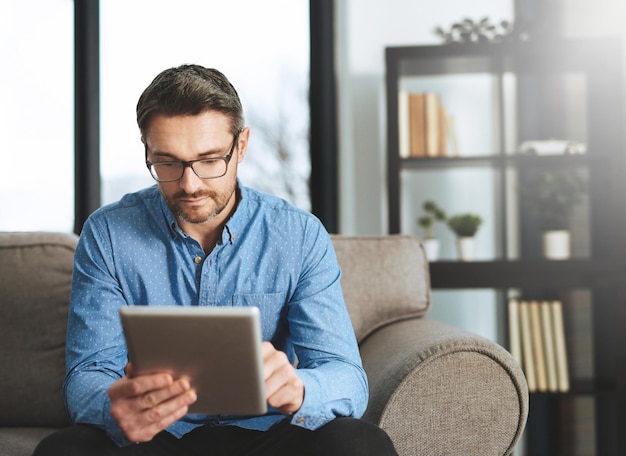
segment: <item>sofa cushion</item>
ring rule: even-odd
[[[0,233],[0,319],[3,323],[0,336],[0,426],[39,426],[60,427],[68,424],[62,397],[62,384],[65,368],[65,339],[74,250],[78,238],[71,234],[41,233]]]
[[[360,342],[377,328],[402,319],[421,317],[427,312],[430,302],[430,282],[428,265],[422,244],[417,238],[405,235],[358,236],[331,235],[332,240],[342,272],[342,287],[347,306],[358,341]]]
[[[39,442],[49,435],[58,430],[58,428],[32,427],[0,427],[0,454],[8,456],[31,456]]]

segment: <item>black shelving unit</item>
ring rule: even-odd
[[[494,174],[499,195],[484,195],[493,205],[497,220],[486,221],[494,226],[495,260],[463,262],[448,260],[431,262],[430,269],[432,290],[492,289],[497,291],[502,311],[506,313],[506,298],[510,290],[534,296],[547,296],[584,288],[591,297],[591,318],[587,326],[592,338],[593,378],[573,378],[569,393],[532,393],[525,454],[551,456],[583,451],[600,456],[622,455],[626,450],[626,412],[626,286],[623,278],[626,267],[626,187],[622,176],[626,170],[622,133],[622,110],[623,90],[620,40],[606,39],[555,40],[546,42],[514,42],[390,47],[386,49],[387,155],[388,224],[390,233],[402,233],[402,182],[426,172],[444,173],[466,169],[488,169]],[[487,74],[497,91],[493,122],[496,132],[494,151],[471,150],[470,154],[454,157],[400,158],[398,96],[404,81],[413,79],[412,84],[419,87],[420,78]],[[570,168],[584,172],[589,179],[584,220],[587,246],[584,253],[568,260],[554,261],[542,259],[539,229],[518,204],[514,209],[517,216],[511,217],[511,198],[504,193],[514,187],[510,179],[538,169],[559,169]],[[518,154],[507,137],[513,124],[517,143],[527,140],[564,136],[572,127],[567,125],[569,112],[560,117],[555,100],[573,105],[578,119],[584,119],[576,127],[584,132],[587,153],[576,155],[531,156]],[[567,442],[561,437],[563,417],[578,400],[591,406],[592,442]],[[575,91],[570,94],[561,77],[564,73],[584,89],[582,95]],[[515,105],[511,107],[505,93],[511,80],[515,80]],[[515,253],[511,251],[510,244],[519,246]],[[594,447],[585,451],[584,444]]]

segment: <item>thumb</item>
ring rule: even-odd
[[[133,377],[132,368],[132,366],[130,362],[125,366],[125,368],[124,370],[126,377],[131,378]]]

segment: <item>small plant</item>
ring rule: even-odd
[[[478,215],[469,213],[452,216],[448,220],[448,227],[454,232],[457,237],[473,237],[482,223],[482,218]]]
[[[426,215],[424,215],[418,219],[418,223],[420,227],[424,230],[425,239],[432,239],[433,237],[432,230],[433,226],[436,221],[445,222],[446,218],[446,214],[436,203],[431,200],[425,201],[422,207]]]
[[[580,204],[587,189],[587,181],[585,176],[573,170],[563,169],[555,171],[544,171],[530,175],[521,188],[522,201],[529,215],[536,218],[544,230],[561,230],[567,228],[572,215],[576,207]]]
[[[498,23],[492,23],[488,16],[479,21],[475,21],[469,18],[465,18],[458,22],[452,24],[449,31],[440,26],[436,27],[435,34],[442,38],[446,44],[451,43],[495,42],[501,42],[506,40],[513,31],[513,24],[509,21],[503,20]]]

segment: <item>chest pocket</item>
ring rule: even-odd
[[[270,341],[276,346],[283,346],[288,332],[287,309],[286,297],[284,293],[278,292],[274,293],[250,294],[239,294],[233,296],[233,306],[250,307],[258,307],[260,311],[261,323],[261,328],[263,340]]]

